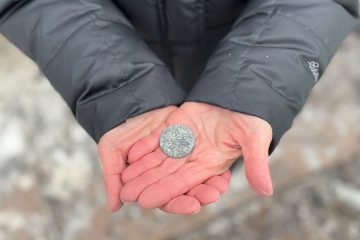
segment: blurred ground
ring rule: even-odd
[[[290,240],[294,239],[321,240],[360,240],[360,66],[360,38],[354,34],[346,40],[318,85],[314,90],[305,108],[296,120],[292,129],[286,135],[272,157],[272,172],[275,182],[275,197],[265,199],[257,197],[250,191],[240,168],[235,172],[229,192],[217,203],[204,208],[200,214],[185,217],[165,214],[159,211],[141,211],[135,206],[126,206],[118,213],[112,214],[107,211],[95,145],[76,123],[63,101],[37,69],[35,65],[4,40],[0,38],[0,202],[0,240],[50,240],[162,239],[199,239]]]

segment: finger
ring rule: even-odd
[[[194,187],[202,183],[208,178],[211,173],[205,168],[195,162],[190,162],[185,165],[177,171],[170,175],[158,181],[144,189],[139,196],[138,200],[138,204],[143,208],[156,208],[161,206],[165,204],[170,201],[170,200],[187,192]]]
[[[225,171],[223,174],[219,175],[221,176],[228,182],[230,182],[232,175],[231,171],[229,170]]]
[[[202,205],[212,203],[217,201],[220,199],[220,195],[226,192],[228,189],[231,178],[231,173],[228,169],[227,171],[220,175],[211,177],[202,184],[199,185],[190,190],[187,194],[193,196],[199,200],[199,201]],[[204,188],[203,185],[207,186],[207,188]]]
[[[165,155],[160,148],[155,151],[154,152],[147,155],[140,160],[137,161],[128,166],[123,172],[122,175],[122,180],[124,184],[135,178],[139,176],[143,173],[149,170],[158,166],[167,159],[166,153]]]
[[[220,199],[220,191],[216,188],[213,187],[209,185],[203,184],[199,184],[201,185],[196,186],[186,193],[186,195],[196,198],[200,203],[201,205],[205,205],[216,202],[217,201]]]
[[[109,176],[104,175],[103,179],[104,179],[105,188],[107,193],[107,205],[109,210],[113,212],[117,211],[121,208],[123,204],[120,199],[120,192],[122,187],[121,176],[116,174],[117,175],[107,175]]]
[[[256,138],[249,141],[248,144],[244,145],[243,148],[244,161],[246,176],[250,185],[254,191],[261,195],[268,196],[273,194],[272,182],[269,169],[269,165],[268,150],[269,144],[264,140],[260,138]]]
[[[172,199],[162,207],[160,209],[166,212],[180,214],[192,214],[200,211],[200,205],[205,205],[216,202],[220,199],[220,193],[217,189],[210,186],[204,184],[200,184],[192,189],[184,195],[181,195]]]
[[[205,184],[217,189],[221,194],[225,193],[228,190],[230,179],[229,180],[221,175],[219,176],[214,176],[205,181],[204,184]]]
[[[192,214],[197,213],[200,211],[201,207],[200,203],[196,198],[189,196],[185,195],[181,195],[172,199],[167,203],[163,206],[160,209],[164,211],[164,212],[178,214]]]
[[[158,148],[159,146],[159,142],[160,136],[163,130],[166,126],[165,124],[162,124],[158,127],[152,132],[147,136],[146,136],[133,145],[130,150],[128,156],[128,161],[130,164],[135,162],[141,159],[146,155],[152,152]]]
[[[120,198],[120,194],[122,186],[121,174],[125,167],[125,162],[120,152],[113,149],[99,147],[99,154],[101,161],[101,165],[103,173],[103,178],[107,196],[107,201],[109,210],[113,211],[117,211],[122,205]]]
[[[132,202],[136,201],[141,193],[145,188],[158,181],[166,177],[174,172],[181,167],[184,163],[185,159],[178,159],[176,160],[172,158],[167,158],[160,166],[149,170],[141,175],[133,179],[126,183],[122,189],[120,194],[122,201],[127,202]]]

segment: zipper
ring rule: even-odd
[[[173,69],[172,54],[172,52],[170,40],[168,34],[169,36],[169,25],[168,20],[166,14],[166,0],[158,0],[156,6],[157,4],[157,11],[158,19],[161,35],[161,39],[162,45],[165,50],[165,55],[166,60],[168,63],[172,73]]]

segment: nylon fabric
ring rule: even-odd
[[[276,0],[84,0],[1,0],[0,5],[0,32],[34,61],[67,103],[79,122],[94,140],[98,141],[104,133],[124,122],[127,118],[136,116],[151,110],[170,105],[179,105],[185,101],[205,102],[235,111],[257,116],[269,122],[273,130],[273,139],[269,152],[273,151],[286,131],[291,127],[293,120],[302,109],[312,89],[318,82],[343,40],[358,23],[359,9],[357,0],[304,0],[300,1]]]

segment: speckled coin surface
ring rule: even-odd
[[[163,152],[168,156],[174,158],[182,158],[190,154],[194,148],[195,144],[195,136],[193,132],[190,128],[185,125],[181,124],[173,124],[164,129],[160,137],[160,146]]]

